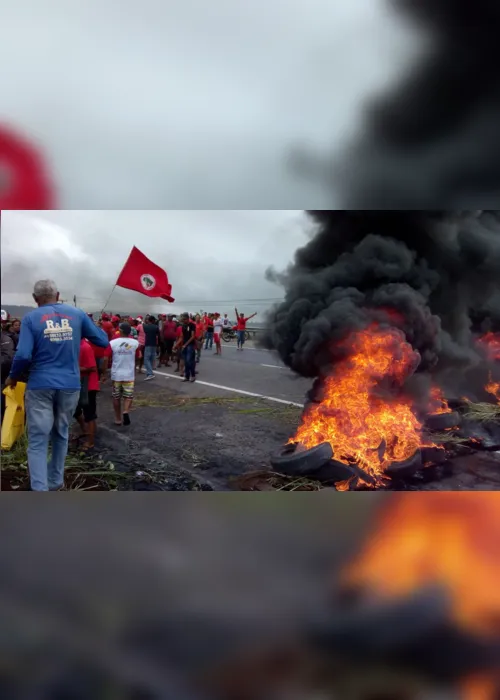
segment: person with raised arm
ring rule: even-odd
[[[236,306],[235,308],[237,323],[236,329],[237,337],[237,349],[242,351],[245,340],[246,325],[248,321],[257,315],[257,312],[256,312],[248,317],[245,317],[243,313],[239,314]]]

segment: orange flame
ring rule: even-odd
[[[494,382],[491,375],[490,373],[489,382],[485,387],[486,391],[491,394],[497,399],[498,403],[500,403],[500,382]]]
[[[494,492],[470,493],[447,492],[443,493],[401,493],[388,504],[377,529],[358,558],[348,568],[345,574],[346,583],[368,589],[374,596],[387,597],[407,595],[425,585],[438,584],[445,586],[450,593],[454,618],[459,626],[483,634],[500,635],[500,558],[499,554],[500,532],[500,518],[499,497]]]
[[[306,409],[301,423],[292,441],[297,441],[309,448],[324,442],[329,442],[334,450],[335,459],[347,463],[354,461],[378,480],[389,463],[403,461],[411,457],[421,445],[421,424],[412,411],[411,399],[401,395],[401,385],[419,364],[420,357],[406,341],[402,331],[371,326],[367,329],[351,334],[345,341],[349,351],[349,356],[335,364],[334,373],[325,380],[324,398],[320,404],[312,404]],[[385,394],[380,393],[383,385]]]
[[[453,412],[452,411],[444,397],[442,390],[438,386],[434,386],[431,390],[428,412],[431,414],[441,414]]]

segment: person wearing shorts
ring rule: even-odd
[[[111,376],[112,384],[112,396],[116,425],[130,425],[130,418],[129,414],[134,395],[136,354],[139,344],[137,340],[131,337],[131,325],[125,322],[120,324],[120,337],[113,339],[110,343],[112,354]]]
[[[222,319],[219,314],[216,314],[214,320],[214,339],[216,350],[215,355],[222,355],[221,345],[221,341],[223,328],[223,323]]]
[[[80,448],[84,450],[93,449],[95,442],[96,425],[97,415],[97,396],[99,389],[99,381],[96,360],[92,346],[86,339],[81,339],[79,361],[81,379],[87,381],[87,390],[84,394],[85,402],[82,401],[82,392],[74,415],[80,427],[81,431],[81,438],[84,438],[84,442]]]

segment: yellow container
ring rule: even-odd
[[[10,450],[18,439],[23,435],[25,427],[25,410],[24,399],[26,384],[22,382],[18,382],[14,388],[10,387],[6,387],[3,392],[6,398],[6,408],[1,428],[1,450]]]

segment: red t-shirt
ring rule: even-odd
[[[204,333],[205,326],[203,321],[199,321],[201,322],[196,323],[196,338],[202,338]]]
[[[85,369],[94,368],[95,370],[88,375],[88,391],[99,391],[99,383],[96,364],[96,359],[91,346],[86,340],[81,340],[79,362],[81,369]]]
[[[248,318],[244,318],[238,317],[237,322],[237,330],[245,330],[246,328],[246,324],[248,320]]]
[[[171,340],[176,338],[177,334],[177,324],[173,321],[165,321],[163,328],[163,335],[166,340]]]
[[[96,359],[101,359],[105,357],[111,357],[112,353],[111,346],[109,345],[105,348],[99,347],[91,343],[90,343]]]
[[[113,324],[109,321],[102,321],[101,326],[102,330],[103,330],[107,333],[109,340],[113,339],[114,331],[115,330]]]

